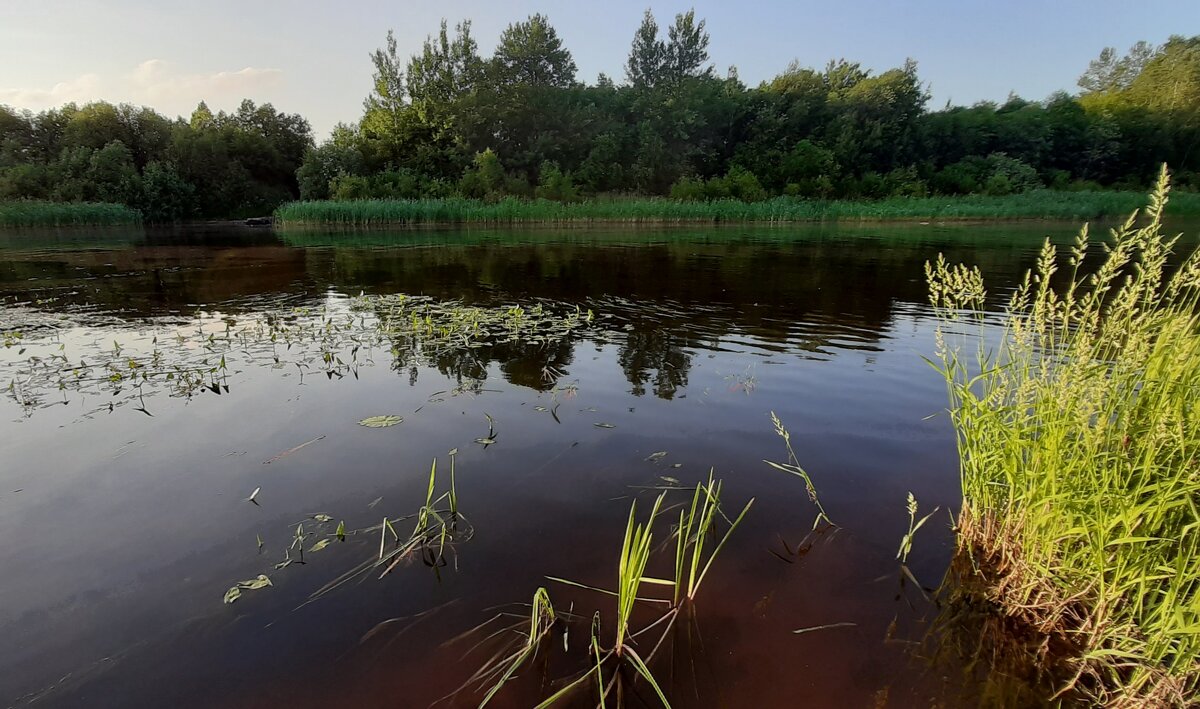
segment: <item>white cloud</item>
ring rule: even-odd
[[[283,84],[283,72],[277,69],[248,67],[239,70],[210,73],[183,73],[162,59],[151,59],[140,64],[128,73],[114,77],[104,77],[91,72],[67,81],[60,82],[49,88],[34,88],[0,89],[0,104],[35,110],[50,108],[72,101],[81,103],[94,100],[102,100],[148,105],[169,116],[188,115],[199,101],[204,100],[215,110],[235,108],[242,98],[251,98],[259,102],[270,101]]]

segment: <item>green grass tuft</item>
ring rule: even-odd
[[[1006,616],[1042,634],[1072,670],[1061,689],[1089,693],[1097,703],[1124,706],[1189,706],[1200,686],[1200,401],[1200,251],[1173,271],[1166,265],[1175,241],[1160,230],[1168,189],[1165,169],[1140,223],[1136,213],[1114,232],[1098,263],[1090,263],[1088,231],[1083,229],[1066,259],[1066,278],[1055,276],[1063,259],[1047,241],[1035,270],[1011,296],[998,342],[981,331],[975,353],[963,355],[964,322],[983,323],[984,284],[978,269],[947,264],[943,259],[927,266],[932,301],[941,319],[936,367],[946,378],[958,440],[964,501],[957,525],[961,553],[970,558],[985,597]]]

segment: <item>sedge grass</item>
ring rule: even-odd
[[[316,226],[353,228],[392,225],[475,223],[482,224],[602,222],[615,223],[655,223],[788,222],[838,220],[946,220],[1028,218],[1093,219],[1124,214],[1147,204],[1143,194],[1132,192],[1069,192],[1042,190],[1007,196],[970,195],[872,200],[814,200],[780,197],[760,202],[729,200],[699,202],[652,198],[597,199],[574,203],[508,198],[495,202],[458,198],[404,200],[311,201],[293,202],[280,206],[275,213],[276,222],[284,226]],[[1174,213],[1200,215],[1200,194],[1187,194],[1174,206]]]
[[[978,269],[949,265],[941,258],[926,267],[932,301],[940,317],[935,366],[946,379],[959,448],[963,505],[956,524],[960,553],[970,558],[979,594],[1006,616],[1045,638],[1043,663],[1064,662],[1071,670],[1059,683],[1061,692],[1086,693],[1094,703],[1115,706],[1190,706],[1200,688],[1200,359],[1200,256],[1195,252],[1170,274],[1168,259],[1177,240],[1162,233],[1162,218],[1169,193],[1165,167],[1147,208],[1115,228],[1096,265],[1085,226],[1066,258],[1069,279],[1063,288],[1050,287],[1061,262],[1058,252],[1047,241],[1035,269],[1011,295],[998,342],[981,329],[974,356],[964,352],[972,321],[982,326],[985,289]]]
[[[98,226],[135,224],[141,222],[141,215],[138,211],[120,204],[108,203],[65,203],[34,201],[18,201],[14,202],[0,202],[0,227],[48,227],[71,226]]]

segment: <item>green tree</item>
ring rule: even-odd
[[[658,37],[659,29],[651,11],[647,9],[635,34],[626,64],[626,76],[629,83],[636,88],[652,88],[664,75],[667,56],[667,46]]]
[[[569,51],[564,48],[561,40],[544,15],[536,14],[521,22],[511,24],[504,30],[494,54],[493,60],[500,83],[505,86],[544,87],[567,88],[575,82],[576,67]]]

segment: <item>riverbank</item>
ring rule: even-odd
[[[313,201],[285,203],[275,211],[276,222],[288,226],[338,226],[350,228],[395,225],[479,223],[486,224],[525,223],[643,223],[648,224],[746,222],[770,223],[839,220],[861,221],[1011,219],[1035,218],[1089,220],[1125,214],[1146,204],[1146,195],[1135,192],[1064,192],[1043,190],[1008,196],[971,195],[843,201],[810,200],[782,197],[754,203],[731,200],[693,202],[656,198],[596,199],[572,203],[508,198],[495,202],[459,198],[404,200]],[[1200,215],[1200,194],[1177,194],[1168,213],[1175,215]]]
[[[138,211],[123,205],[112,203],[77,203],[34,201],[17,201],[13,202],[0,202],[0,227],[48,227],[71,226],[102,226],[136,224],[142,221],[141,215]]]

